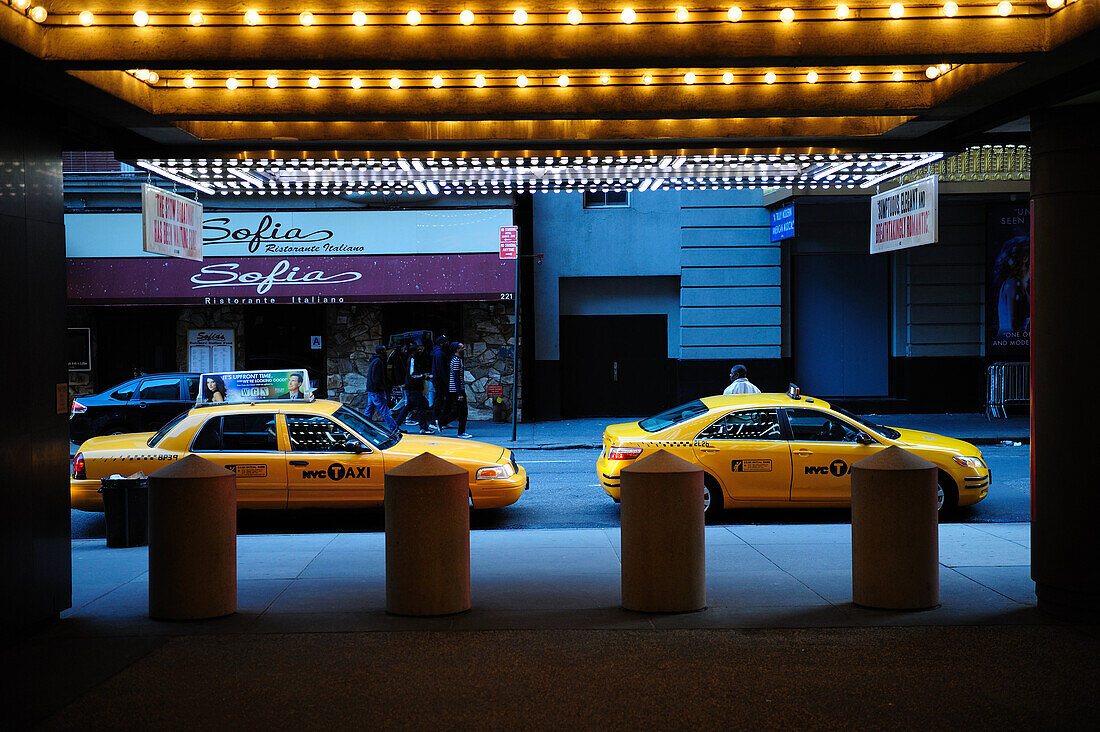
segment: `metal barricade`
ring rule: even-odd
[[[1030,404],[1030,362],[996,362],[989,365],[987,372],[987,398],[985,411],[987,419],[998,418],[1007,418],[1006,406]]]

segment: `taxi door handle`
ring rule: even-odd
[[[719,451],[718,448],[698,448],[700,452],[710,454],[715,453]]]
[[[792,454],[800,456],[809,456],[814,454],[812,450],[802,448],[798,449],[792,450]]]
[[[308,465],[308,461],[302,460],[290,460],[288,464],[292,466],[303,467]]]

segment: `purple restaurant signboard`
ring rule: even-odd
[[[203,221],[203,261],[168,259],[142,251],[142,218],[140,214],[69,214],[65,216],[69,304],[207,304],[211,305],[463,300],[499,300],[514,290],[515,262],[499,260],[499,229],[512,224],[511,209],[416,211],[275,211],[207,212]]]

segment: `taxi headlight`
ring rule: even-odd
[[[515,471],[509,463],[504,465],[500,465],[484,467],[477,470],[476,475],[476,480],[490,480],[505,479],[515,474]]]
[[[981,458],[964,456],[954,456],[953,459],[956,463],[964,467],[975,468],[984,468],[985,466]]]

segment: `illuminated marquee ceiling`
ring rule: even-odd
[[[756,0],[683,5],[625,0],[592,6],[581,0],[380,3],[375,0],[315,6],[311,3],[139,0],[108,4],[90,0],[0,0],[0,40],[25,52],[44,68],[65,73],[119,104],[93,111],[138,134],[130,159],[302,157],[322,160],[473,157],[489,159],[615,155],[651,165],[669,155],[709,161],[788,153],[812,164],[815,154],[957,150],[990,129],[1028,113],[1025,105],[1057,102],[1093,90],[1100,37],[1100,3],[1090,0],[909,2]],[[875,173],[846,181],[860,186]]]

